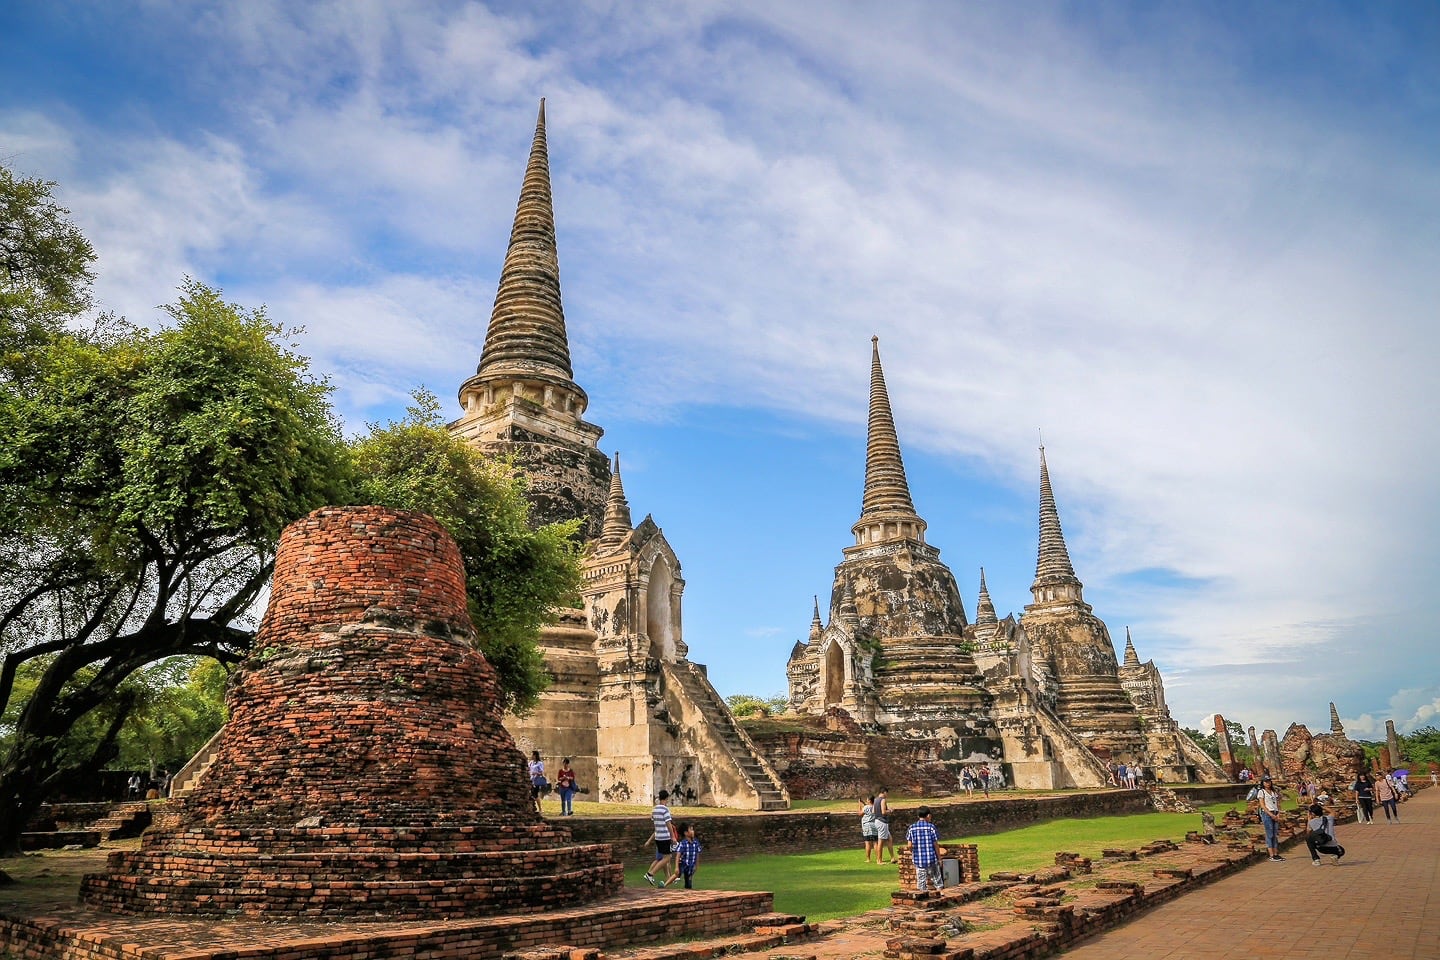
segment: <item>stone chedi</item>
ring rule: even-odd
[[[609,481],[608,459],[597,447],[604,430],[583,420],[589,396],[573,379],[561,294],[548,156],[543,99],[480,363],[475,374],[463,383],[458,394],[464,414],[450,426],[453,432],[475,443],[488,453],[514,457],[527,476],[527,494],[536,524],[580,518],[584,539],[599,536]]]
[[[539,642],[553,682],[530,715],[506,717],[506,725],[524,751],[539,750],[547,758],[571,757],[579,782],[595,800],[647,803],[662,787],[677,792],[686,802],[765,809],[789,806],[785,787],[734,720],[698,665],[690,663],[682,632],[683,579],[680,561],[651,516],[634,525],[618,472],[597,446],[604,430],[583,420],[589,398],[573,377],[560,284],[543,100],[478,371],[458,391],[463,413],[449,429],[488,454],[513,457],[525,475],[533,518],[538,523],[578,518],[585,547],[581,609],[560,611],[557,622],[543,631]]]
[[[998,618],[982,568],[975,621],[968,624],[953,576],[924,538],[925,523],[916,515],[904,470],[877,345],[873,342],[865,490],[854,542],[835,572],[828,623],[822,622],[817,604],[807,640],[794,646],[787,667],[792,711],[805,716],[843,710],[868,732],[934,741],[945,746],[940,758],[952,762],[1003,759],[1009,782],[1032,789],[1108,784],[1107,761],[1144,764],[1165,781],[1227,780],[1225,772],[1181,731],[1166,707],[1163,681],[1153,661],[1142,663],[1127,635],[1126,663],[1119,665],[1107,627],[1086,604],[1064,540],[1043,448],[1040,455],[1039,547],[1031,600],[1021,617]]]
[[[546,823],[533,808],[521,754],[502,725],[494,671],[475,648],[466,606],[464,574],[456,544],[431,517],[374,507],[321,509],[286,528],[278,547],[272,596],[253,649],[226,697],[230,715],[208,776],[180,805],[178,827],[147,832],[138,851],[112,854],[106,873],[86,877],[81,898],[95,908],[124,912],[374,919],[414,919],[520,913],[578,904],[618,892],[623,875],[607,844],[572,844],[568,830]]]
[[[984,687],[964,634],[967,622],[956,581],[935,547],[925,543],[926,524],[915,511],[903,463],[876,339],[872,343],[867,455],[860,517],[852,527],[854,544],[843,549],[844,558],[835,569],[827,624],[822,627],[817,604],[808,640],[795,646],[787,664],[791,709],[801,714],[820,714],[835,706],[856,720],[895,737],[935,741],[942,761],[988,760],[998,756],[999,744],[991,713],[991,695]]]
[[[1031,646],[1032,656],[1047,667],[1054,682],[1054,712],[1064,724],[1103,757],[1124,761],[1146,761],[1146,741],[1136,706],[1121,684],[1113,643],[1106,626],[1083,599],[1083,585],[1075,573],[1063,535],[1043,448],[1040,452],[1040,493],[1039,546],[1035,579],[1031,587],[1033,602],[1025,607],[1021,620]]]

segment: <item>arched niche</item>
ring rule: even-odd
[[[841,644],[832,639],[825,648],[823,677],[824,687],[824,707],[840,704],[844,697],[845,675],[845,655]]]
[[[677,660],[676,641],[676,612],[673,608],[673,587],[675,580],[674,572],[668,560],[662,555],[653,560],[647,585],[646,602],[646,634],[649,640],[649,655],[663,661],[673,661]]]

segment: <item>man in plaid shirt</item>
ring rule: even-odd
[[[928,807],[922,806],[917,811],[918,820],[910,826],[907,832],[907,841],[909,845],[915,870],[917,889],[922,892],[926,891],[928,885],[933,883],[935,890],[943,890],[943,881],[939,872],[938,834],[930,819],[931,813]]]

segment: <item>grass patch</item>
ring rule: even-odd
[[[694,881],[705,889],[769,891],[775,894],[775,910],[803,915],[814,921],[850,916],[889,905],[890,893],[898,888],[896,867],[865,862],[857,843],[857,849],[801,854],[762,854],[709,863],[703,855]],[[1188,831],[1199,829],[1199,814],[1148,813],[1122,816],[1057,820],[972,838],[948,838],[944,842],[978,843],[982,875],[1003,871],[1028,872],[1054,863],[1054,854],[1062,850],[1098,859],[1103,848],[1134,848],[1161,837],[1180,841]],[[651,861],[625,857],[631,861],[625,872],[628,885],[643,886],[642,874]],[[1219,818],[1235,804],[1216,804],[1202,808]],[[697,829],[703,844],[703,827]]]

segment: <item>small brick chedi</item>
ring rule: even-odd
[[[85,878],[81,899],[99,909],[135,913],[413,919],[530,912],[577,904],[619,892],[623,873],[607,844],[573,844],[568,830],[546,823],[532,807],[522,756],[502,724],[494,670],[473,647],[462,563],[455,542],[428,516],[373,507],[321,509],[286,528],[278,548],[272,596],[252,653],[227,695],[230,714],[214,763],[200,787],[184,799],[177,828],[146,833],[140,851],[113,853],[106,872]]]

